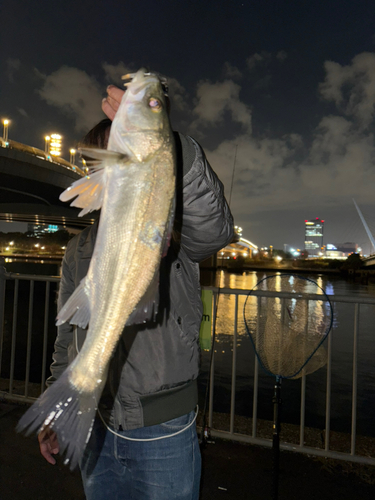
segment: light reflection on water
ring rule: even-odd
[[[331,406],[331,429],[350,433],[351,421],[351,411],[353,352],[354,304],[337,303],[334,308],[334,324],[331,332],[332,340],[332,383]],[[373,360],[375,353],[374,335],[375,315],[375,306],[362,304],[360,308],[358,359],[357,430],[358,434],[375,435],[373,423],[375,416],[375,368]],[[232,362],[235,303],[236,295],[220,295],[216,327],[214,411],[230,412],[230,393]],[[254,360],[255,356],[251,341],[244,322],[243,311],[246,296],[238,296],[237,365],[236,390],[236,413],[252,417]],[[306,426],[324,428],[325,417],[326,379],[326,369],[324,366],[306,377]],[[308,278],[314,281],[329,295],[339,295],[375,297],[375,288],[373,284],[367,285],[346,281],[335,275],[312,275]],[[301,382],[296,380],[282,380],[282,396],[283,402],[282,421],[299,424]],[[215,278],[215,286],[250,290],[256,286],[258,282],[268,275],[263,272],[228,273],[223,271],[218,271]],[[258,399],[259,417],[272,420],[272,397],[275,378],[260,370]],[[209,362],[209,353],[205,351],[202,355],[202,384],[206,380]],[[307,284],[306,293],[317,293],[314,284]],[[256,316],[256,307],[254,303],[250,321],[254,321]],[[321,309],[326,306],[322,300],[317,307]],[[321,354],[321,348],[316,352]],[[319,314],[324,315],[322,309]]]

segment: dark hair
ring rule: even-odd
[[[112,122],[109,118],[105,118],[92,128],[81,140],[78,145],[78,147],[87,146],[98,147],[96,148],[106,149],[108,140],[109,133]]]

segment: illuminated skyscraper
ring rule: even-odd
[[[323,246],[323,238],[324,220],[317,218],[314,220],[305,220],[305,249],[309,254],[311,256],[318,256]]]

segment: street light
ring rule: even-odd
[[[10,123],[8,119],[4,119],[3,122],[3,139],[6,143],[8,140],[8,127],[9,123]]]
[[[74,165],[75,159],[76,150],[72,148],[71,150],[70,148],[70,163]]]
[[[45,139],[45,153],[48,154],[49,154],[50,138],[51,137],[47,135],[44,139]]]

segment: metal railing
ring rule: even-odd
[[[295,451],[312,455],[361,463],[375,466],[375,456],[365,456],[356,454],[357,393],[358,385],[358,344],[360,309],[360,304],[375,305],[375,298],[328,295],[329,299],[334,309],[340,303],[354,305],[353,342],[352,400],[351,417],[350,452],[348,453],[333,451],[330,448],[332,363],[332,335],[329,335],[327,340],[328,344],[327,363],[325,429],[324,449],[306,446],[305,445],[306,374],[301,376],[301,394],[299,440],[297,444],[284,442],[280,443],[280,449]],[[238,314],[238,308],[239,296],[248,296],[249,290],[210,288],[214,291],[213,321],[215,321],[217,293],[235,295],[235,308],[233,330],[231,393],[229,431],[215,430],[213,426],[213,411],[215,375],[215,355],[211,366],[209,398],[209,424],[212,436],[271,447],[272,440],[257,436],[258,387],[259,383],[259,361],[255,354],[254,371],[253,400],[252,431],[251,435],[242,434],[234,432],[235,409],[236,371],[237,356]],[[260,297],[267,295],[283,298],[291,297],[291,293],[254,291],[252,295]],[[321,301],[325,299],[323,295],[302,294],[304,299]]]
[[[28,275],[9,273],[0,264],[0,374],[3,356],[4,328],[6,288],[11,282],[14,287],[12,314],[9,377],[1,379],[0,398],[9,401],[33,403],[38,395],[44,390],[47,364],[51,361],[47,357],[47,342],[55,339],[56,331],[49,331],[48,315],[51,307],[51,283],[58,283],[60,277]],[[334,307],[339,303],[354,304],[352,396],[350,452],[346,453],[330,450],[331,402],[332,345],[332,335],[328,337],[328,352],[325,406],[325,436],[323,448],[305,446],[306,374],[301,377],[301,395],[299,437],[299,443],[285,442],[280,443],[281,449],[367,464],[375,466],[375,456],[364,456],[356,453],[358,366],[358,341],[360,310],[360,304],[375,305],[375,299],[364,297],[329,296]],[[259,377],[259,366],[257,357],[255,356],[253,391],[252,433],[248,434],[235,432],[235,404],[237,364],[237,347],[239,304],[239,297],[249,295],[247,290],[205,287],[213,290],[213,321],[215,321],[217,294],[235,296],[233,331],[229,431],[218,430],[213,427],[214,411],[215,355],[212,362],[209,395],[209,424],[212,436],[271,447],[272,440],[257,436]],[[30,395],[30,385],[35,389],[35,384],[31,383],[29,378],[31,361],[35,293],[34,286],[35,282],[45,282],[45,288],[43,313],[43,331],[42,354],[40,366],[40,380],[38,384],[36,394]],[[14,389],[17,336],[17,323],[20,313],[27,317],[27,331],[25,377],[17,391]],[[29,282],[29,295],[28,304],[20,303],[19,296],[19,282]],[[323,295],[303,294],[305,300],[325,300]],[[281,297],[289,295],[281,292],[272,292],[276,296]],[[255,295],[261,295],[265,292],[258,291]]]
[[[2,373],[5,324],[6,284],[11,281],[14,286],[12,309],[11,336],[9,371],[7,379],[0,379],[2,383],[2,387],[8,384],[8,389],[0,389],[0,398],[12,401],[16,401],[28,403],[33,403],[36,399],[45,389],[47,361],[47,344],[49,336],[56,337],[56,332],[49,332],[48,316],[50,311],[51,296],[50,283],[59,283],[60,277],[37,275],[29,275],[14,273],[8,273],[2,265],[0,260],[0,374]],[[34,300],[35,294],[34,287],[36,282],[44,282],[45,288],[43,313],[42,356],[42,360],[40,364],[40,380],[39,389],[36,389],[36,384],[30,382],[31,355],[34,312]],[[27,314],[27,328],[25,372],[24,389],[22,394],[14,393],[17,336],[17,327],[19,319],[20,309],[25,318]],[[19,299],[19,286],[20,282],[29,282],[29,297],[28,304],[20,304]],[[31,386],[34,393],[37,392],[33,397],[28,394]]]

